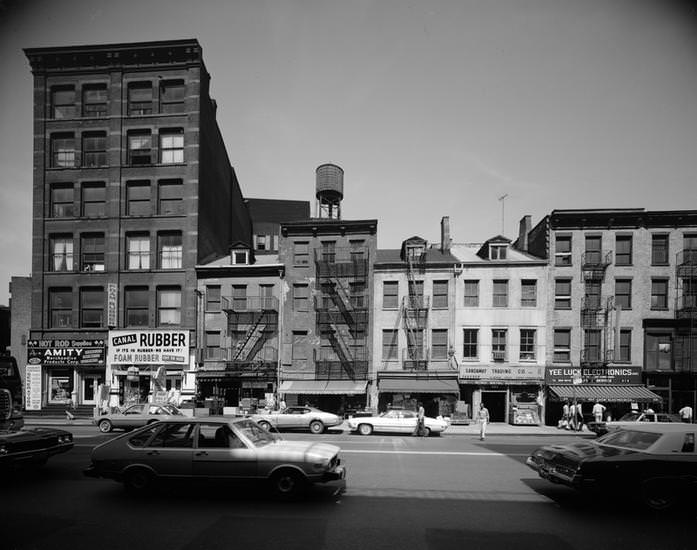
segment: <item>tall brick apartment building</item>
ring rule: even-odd
[[[27,408],[64,407],[67,402],[93,406],[108,395],[112,404],[137,400],[153,390],[179,389],[185,395],[194,391],[193,350],[196,321],[196,264],[227,254],[232,242],[251,243],[251,223],[216,121],[216,105],[209,95],[210,80],[197,40],[25,49],[34,77],[34,107],[32,309],[28,361],[34,388],[41,384]],[[129,347],[110,345],[116,341]]]

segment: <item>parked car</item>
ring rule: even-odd
[[[599,435],[603,435],[614,430],[626,428],[630,428],[638,423],[647,422],[655,422],[664,423],[668,422],[677,423],[681,422],[679,415],[663,413],[643,412],[631,412],[624,415],[617,421],[602,421],[600,422],[592,421],[587,424],[589,430],[594,432]]]
[[[66,452],[73,447],[73,435],[66,430],[40,427],[24,428],[20,430],[0,431],[0,470],[23,464],[42,465],[53,455]]]
[[[128,430],[141,427],[159,420],[167,419],[173,417],[183,416],[180,410],[172,404],[141,403],[128,406],[123,409],[113,412],[102,414],[93,419],[93,423],[98,426],[99,430],[104,433],[108,433],[114,428],[119,428]]]
[[[348,419],[348,424],[350,432],[357,432],[363,435],[369,435],[374,432],[397,433],[405,433],[410,434],[415,432],[417,421],[417,415],[416,411],[397,409],[393,409],[375,416],[354,418]],[[430,417],[424,417],[425,435],[440,435],[449,425],[447,421]]]
[[[327,428],[340,425],[344,420],[340,417],[331,413],[322,411],[313,407],[305,406],[291,406],[282,410],[253,414],[248,416],[266,429],[274,428],[279,430],[286,429],[304,429],[309,431],[314,434],[319,434],[324,432]]]
[[[340,463],[338,446],[314,442],[282,440],[278,435],[270,433],[248,418],[204,418],[173,417],[115,438],[94,448],[91,455],[91,466],[83,472],[90,477],[110,478],[124,483],[126,488],[132,492],[144,492],[158,479],[179,479],[250,480],[268,483],[276,494],[287,497],[300,495],[310,484],[335,481],[340,485],[339,489],[345,487],[345,469]]]
[[[697,425],[670,423],[647,423],[638,423],[630,429],[619,429],[593,440],[586,440],[564,445],[549,445],[538,448],[527,458],[526,463],[544,479],[578,489],[594,489],[639,497],[649,507],[657,510],[670,508],[688,497],[693,501],[697,490],[697,454],[695,448]]]

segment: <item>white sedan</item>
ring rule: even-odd
[[[351,432],[357,432],[363,435],[369,435],[374,432],[397,433],[402,433],[411,434],[415,432],[417,421],[417,413],[409,410],[398,410],[392,409],[377,416],[352,418],[348,420],[348,425]],[[426,436],[433,434],[439,435],[448,427],[448,423],[444,420],[429,417],[425,417],[424,421],[425,427],[424,431]]]

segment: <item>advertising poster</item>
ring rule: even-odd
[[[41,405],[42,386],[41,381],[41,365],[34,365],[30,364],[26,366],[25,393],[25,410],[41,410]]]
[[[105,364],[105,341],[101,339],[49,339],[45,340],[27,340],[28,364],[33,365],[56,366],[79,366],[88,365],[92,366]]]
[[[189,330],[174,331],[160,330],[116,330],[109,332],[107,359],[110,365],[175,365],[186,366],[189,361]]]

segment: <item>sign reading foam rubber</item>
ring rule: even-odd
[[[107,360],[110,365],[186,365],[189,360],[189,331],[184,330],[178,331],[156,330],[115,330],[109,332],[107,354]]]

